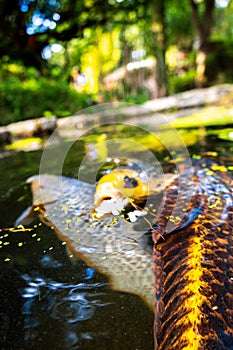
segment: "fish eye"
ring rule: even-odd
[[[124,179],[124,187],[127,188],[134,188],[138,186],[138,182],[135,178],[127,176],[125,176]]]

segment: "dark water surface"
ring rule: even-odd
[[[53,230],[42,223],[37,218],[25,231],[21,229],[12,230],[15,220],[31,203],[31,196],[29,186],[24,182],[29,176],[38,174],[42,151],[32,151],[30,152],[16,152],[0,159],[1,176],[0,181],[0,225],[3,229],[0,233],[0,344],[1,350],[20,349],[74,349],[103,350],[108,349],[137,350],[146,350],[153,349],[153,314],[139,297],[125,293],[116,292],[111,290],[106,278],[74,256],[69,257],[64,244],[59,240]],[[188,148],[191,156],[200,156],[214,159],[228,167],[231,174],[233,167],[233,145],[231,141],[218,138],[218,134],[209,129],[203,135],[203,131],[194,130],[199,136]],[[67,156],[64,164],[63,175],[77,177],[77,169],[85,153],[85,146],[90,143],[90,139],[85,140],[74,146]],[[154,153],[166,170],[170,170],[173,166],[166,155],[162,152]]]

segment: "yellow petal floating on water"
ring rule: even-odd
[[[68,206],[64,204],[65,205],[61,205],[61,206],[62,209],[67,216],[69,208]]]
[[[11,261],[11,258],[5,258],[4,261],[7,262]]]
[[[195,159],[201,159],[201,156],[199,155],[194,155],[196,154],[192,155],[192,158]]]
[[[218,153],[214,151],[209,151],[205,153],[207,154],[205,155],[216,157],[218,156]]]
[[[213,164],[211,167],[212,170],[217,171],[223,172],[227,172],[227,168],[225,166],[221,165]]]

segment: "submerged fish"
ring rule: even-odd
[[[186,168],[181,176],[170,175],[156,185],[155,179],[141,180],[140,174],[133,173],[131,169],[117,169],[101,179],[96,187],[80,181],[59,176],[43,175],[33,177],[28,180],[31,184],[33,196],[33,208],[39,211],[43,221],[54,227],[60,238],[66,241],[69,249],[77,254],[89,264],[108,276],[113,289],[134,293],[142,297],[155,312],[155,349],[232,349],[233,339],[233,218],[232,179],[215,164],[201,161],[192,168]],[[164,190],[163,197],[159,197],[160,205],[153,205],[157,198],[156,193]],[[131,220],[130,213],[136,211],[137,215]],[[23,222],[27,215],[23,214],[18,222]],[[152,197],[152,201],[142,204],[147,198]]]

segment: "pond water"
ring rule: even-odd
[[[14,152],[0,158],[1,177],[0,182],[0,210],[1,214],[0,219],[2,229],[0,233],[0,274],[1,278],[0,291],[0,346],[2,350],[17,349],[75,349],[102,350],[106,349],[139,350],[146,350],[153,349],[153,313],[138,296],[111,290],[107,278],[75,256],[70,257],[67,253],[65,245],[57,237],[54,231],[45,225],[37,218],[25,230],[19,229],[13,229],[15,220],[31,203],[31,195],[29,186],[25,182],[29,176],[38,174],[42,154],[42,150]],[[233,168],[232,142],[226,137],[218,135],[229,135],[232,125],[223,128],[206,128],[183,130],[179,131],[186,142],[191,157],[201,156],[213,159],[228,167],[230,174]],[[112,135],[116,138],[128,139],[135,136],[135,129],[115,128],[111,125],[97,130],[95,135],[91,134],[85,136],[77,143],[73,143],[65,159],[63,169],[63,175],[74,177],[78,176],[77,170],[87,152],[87,148],[93,147],[103,135]],[[164,150],[152,148],[152,151],[165,171],[169,171],[173,168],[174,163]],[[141,138],[146,138],[142,133]],[[102,157],[107,155],[103,152]]]

